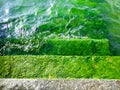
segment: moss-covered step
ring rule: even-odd
[[[27,54],[42,55],[81,55],[85,56],[90,55],[101,55],[99,56],[106,55],[110,55],[110,50],[109,41],[106,39],[46,39],[48,40],[41,42],[43,43],[37,43],[34,48],[34,45],[33,47],[25,44],[24,43],[20,43],[15,40],[10,42],[12,43],[10,44],[14,45],[16,46],[10,46],[9,44],[8,50],[7,48],[5,54],[8,55],[22,55],[26,54],[29,55]],[[37,42],[38,41],[32,40],[34,41],[29,44],[31,45]],[[23,46],[25,47],[23,48],[19,48],[19,47]],[[26,49],[27,47],[27,51]],[[17,46],[18,44],[18,47]]]
[[[63,78],[91,78],[108,79],[120,79],[120,57],[118,56],[67,56],[49,55],[19,55],[17,56],[0,56],[0,78],[51,78],[53,79],[58,78],[56,79]]]
[[[56,55],[110,55],[109,42],[107,39],[48,39],[46,43],[43,47],[42,50],[43,54]]]

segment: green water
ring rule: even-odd
[[[18,48],[28,52],[32,49],[37,48],[47,39],[50,38],[80,38],[101,39],[108,38],[110,41],[111,45],[111,49],[113,53],[113,55],[120,55],[120,40],[119,42],[120,36],[119,27],[120,21],[119,23],[120,16],[119,18],[120,1],[118,0],[108,0],[104,1],[94,0],[83,0],[85,1],[79,0],[26,0],[4,0],[0,0],[0,49],[1,47],[0,52],[1,53],[9,52],[14,46],[14,48]]]
[[[106,0],[106,3],[105,3],[101,6],[105,8],[103,8],[106,13],[106,19],[108,22],[108,26],[107,27],[109,31],[108,37],[111,42],[112,47],[111,47],[113,51],[113,54],[116,55],[120,55],[120,0]]]

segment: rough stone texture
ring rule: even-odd
[[[0,79],[0,90],[120,90],[120,80],[101,80],[87,79],[71,80],[66,79],[64,80],[51,80],[35,79]]]

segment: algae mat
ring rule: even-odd
[[[53,79],[58,78],[56,79],[63,78],[78,78],[76,79],[83,78],[90,78],[109,79],[120,79],[120,57],[118,56],[69,56],[51,55],[18,55],[14,56],[0,56],[0,78],[48,78]]]

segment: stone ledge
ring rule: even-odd
[[[95,79],[97,80],[93,79],[80,79],[72,80],[64,79],[52,80],[36,79],[0,79],[0,90],[120,90],[120,80],[103,80]]]

